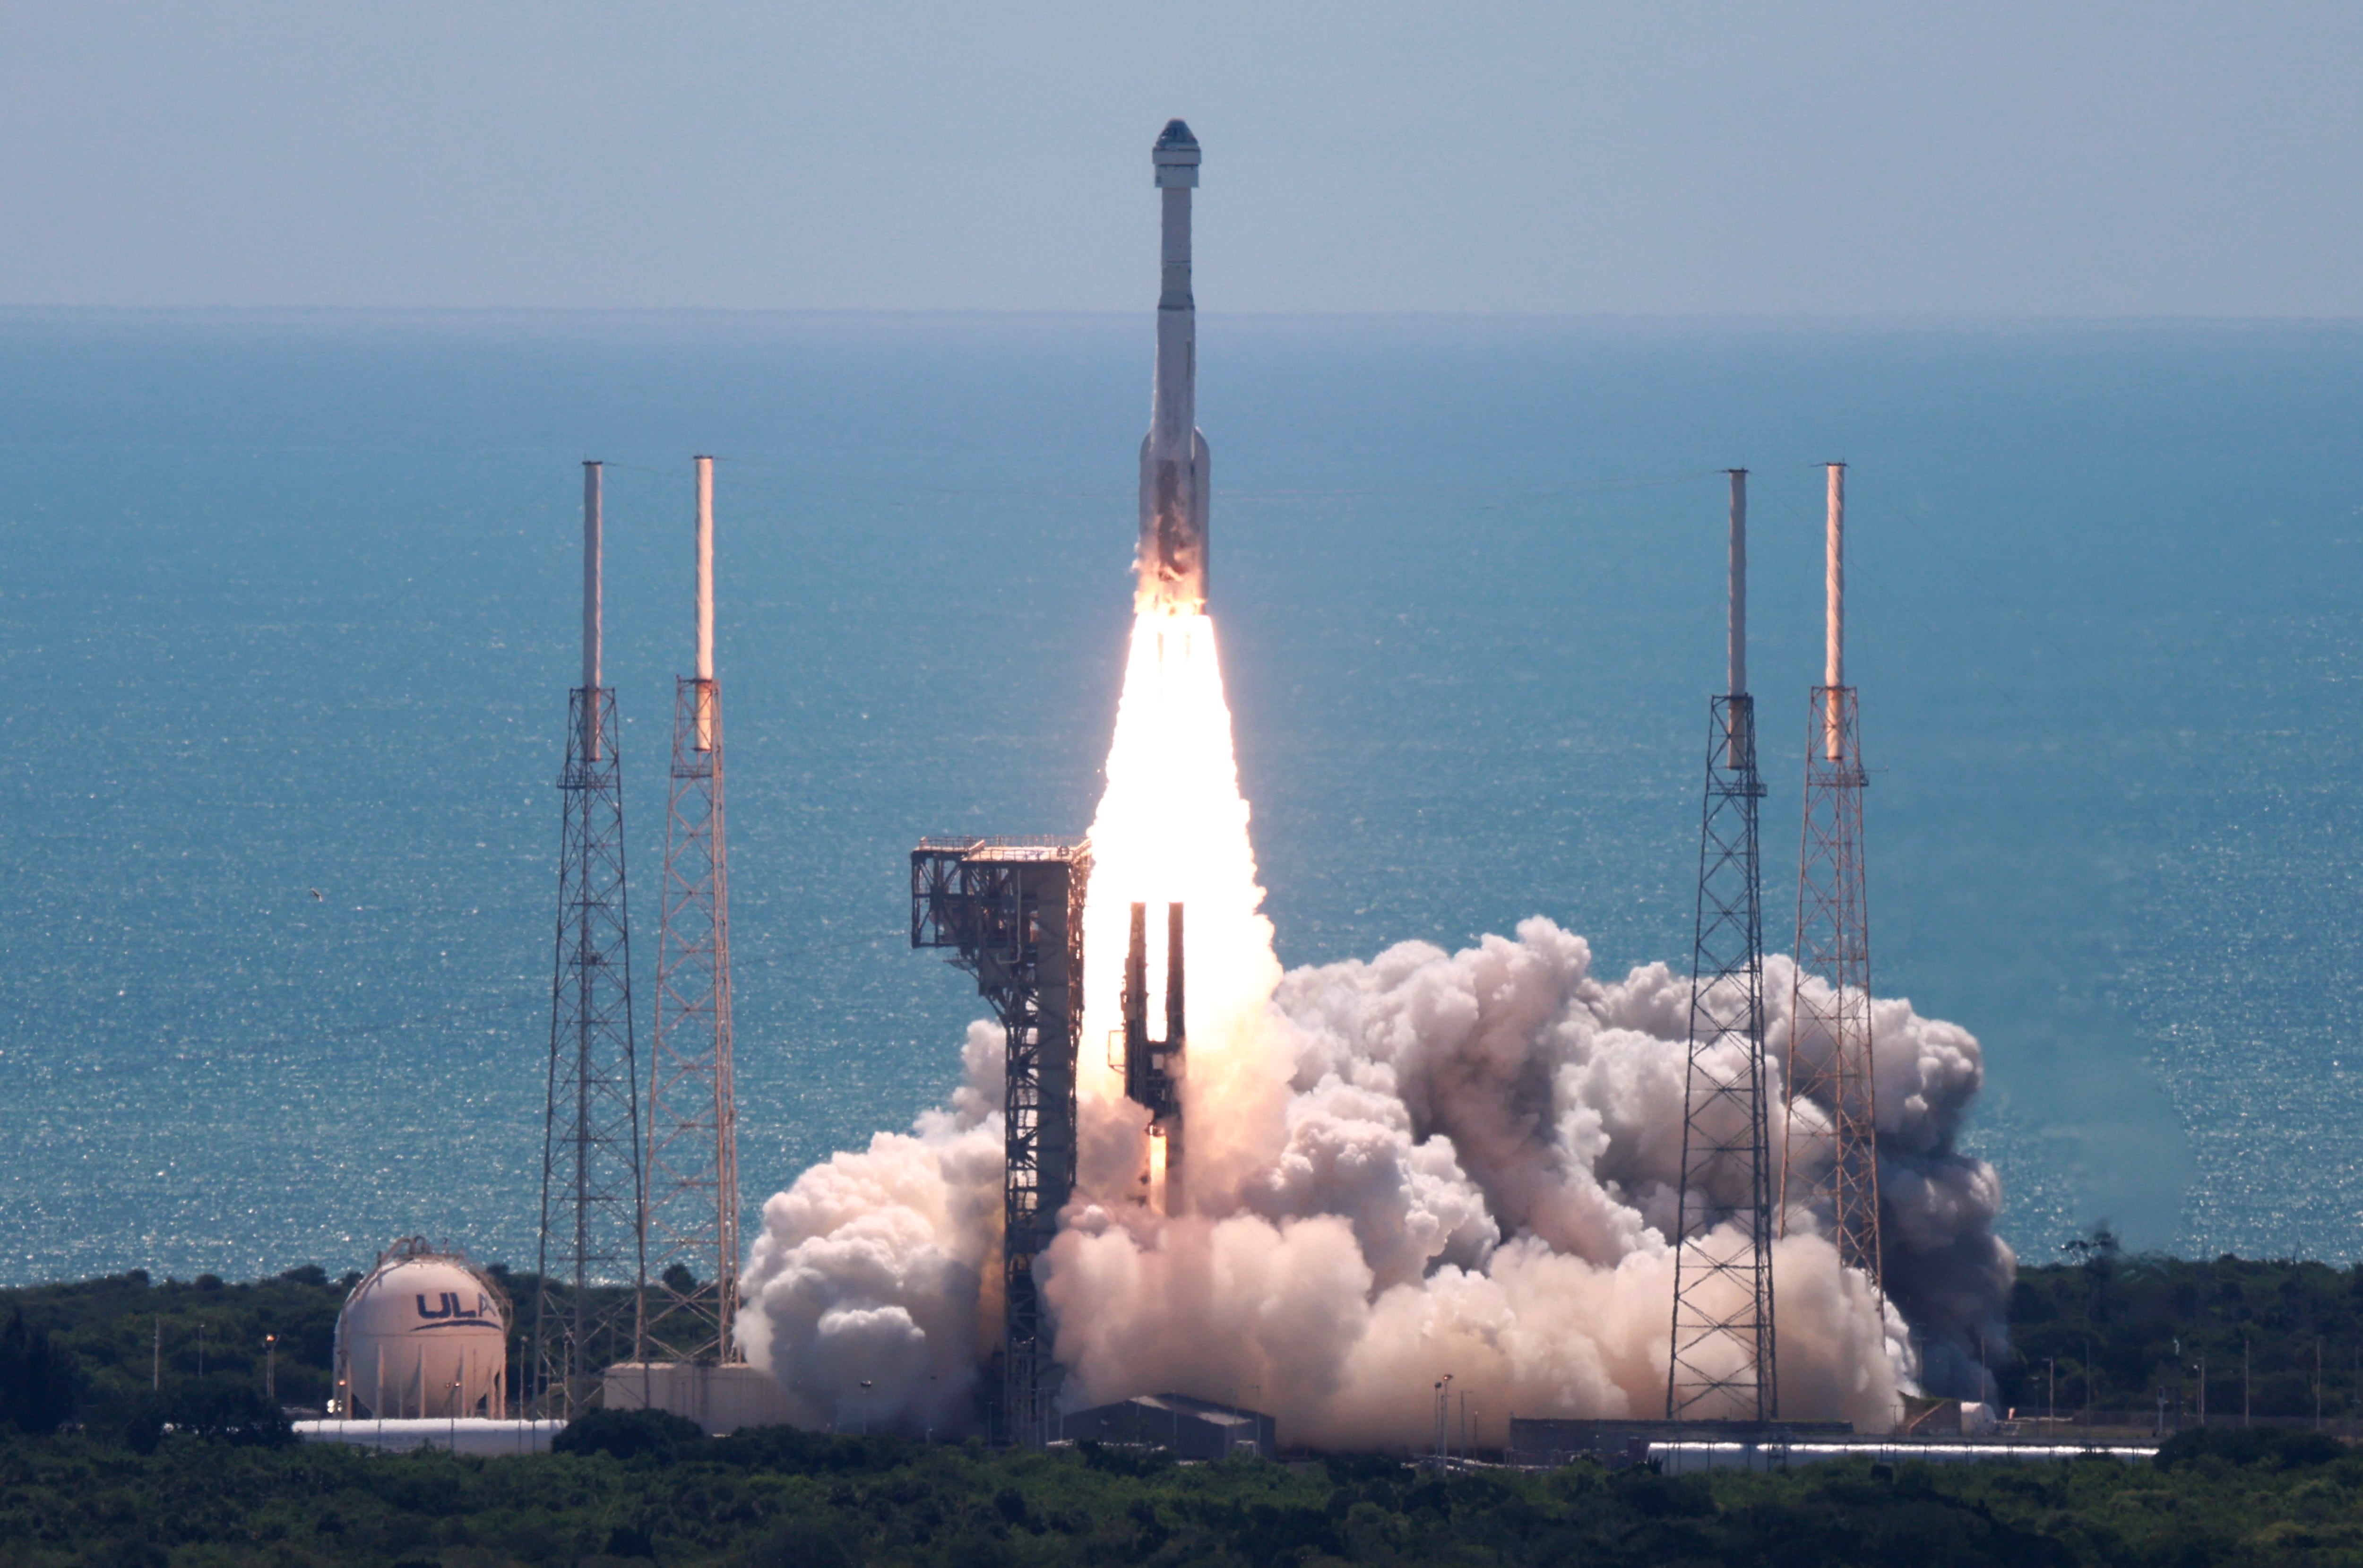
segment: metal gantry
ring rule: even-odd
[[[1055,1436],[1059,1370],[1052,1358],[1053,1325],[1038,1291],[1036,1262],[1053,1239],[1058,1215],[1073,1191],[1077,1172],[1076,1077],[1082,991],[1082,915],[1091,866],[1089,842],[1046,839],[924,840],[911,855],[911,941],[914,948],[951,948],[1005,1029],[1005,1154],[1004,1261],[1005,1327],[991,1421],[995,1440],[1040,1449]]]
[[[644,1361],[646,1202],[630,974],[625,845],[615,695],[602,677],[602,469],[598,462],[584,463],[582,681],[571,694],[566,761],[560,780],[563,814],[553,978],[531,1388],[538,1414],[569,1418],[588,1405],[599,1370],[616,1360]],[[552,1280],[568,1290],[562,1318],[552,1313]]]
[[[545,1134],[536,1329],[536,1403],[543,1416],[570,1417],[584,1407],[601,1369],[610,1362],[641,1359],[644,1195],[629,959],[627,884],[615,703],[612,689],[577,689],[571,694],[569,753],[560,783],[564,806]],[[550,1284],[567,1287],[562,1320],[552,1308]],[[594,1288],[623,1287],[594,1302]]]
[[[731,1363],[744,1359],[734,1340],[739,1251],[723,750],[718,682],[682,678],[678,683],[656,989],[649,1122],[649,1264],[654,1279],[649,1333],[652,1354]]]
[[[1782,1227],[1793,1212],[1809,1208],[1828,1224],[1843,1267],[1862,1270],[1876,1292],[1882,1286],[1869,956],[1862,833],[1862,792],[1868,781],[1859,758],[1857,692],[1845,682],[1843,653],[1843,464],[1829,468],[1827,655],[1825,684],[1812,689],[1807,742],[1796,932],[1796,967],[1786,1080],[1789,1110],[1781,1181]],[[1798,1116],[1800,1100],[1808,1102],[1814,1114]]]
[[[1773,1209],[1767,1110],[1758,818],[1764,789],[1758,777],[1752,699],[1745,692],[1745,471],[1732,475],[1730,692],[1712,698],[1694,945],[1681,1175],[1674,1238],[1675,1265],[1667,1402],[1667,1418],[1769,1420],[1778,1416],[1772,1264]]]
[[[649,1117],[649,1239],[657,1282],[648,1334],[653,1351],[679,1359],[732,1363],[745,1359],[735,1342],[739,1254],[723,733],[720,688],[714,665],[713,459],[696,457],[695,675],[677,679],[659,948]]]

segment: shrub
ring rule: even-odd
[[[46,1330],[28,1331],[20,1310],[12,1314],[5,1329],[0,1329],[0,1421],[29,1434],[51,1433],[73,1415],[79,1379],[72,1353],[53,1341]]]
[[[162,1401],[163,1419],[174,1429],[216,1441],[240,1446],[283,1447],[295,1441],[291,1425],[283,1411],[237,1374],[218,1373],[167,1390]]]
[[[2237,1465],[2267,1464],[2285,1470],[2329,1463],[2347,1452],[2346,1446],[2335,1438],[2316,1431],[2248,1428],[2199,1428],[2180,1432],[2161,1446],[2155,1462],[2160,1470],[2172,1470],[2191,1464],[2204,1455],[2215,1455]]]
[[[704,1446],[707,1439],[698,1424],[660,1409],[600,1409],[574,1419],[552,1440],[553,1452],[579,1454],[606,1453],[624,1461],[646,1455],[660,1462],[671,1461],[682,1449]]]
[[[1169,1451],[1129,1444],[1107,1445],[1093,1440],[1084,1440],[1076,1446],[1087,1467],[1093,1470],[1129,1477],[1141,1477],[1172,1470],[1176,1467],[1174,1458]]]

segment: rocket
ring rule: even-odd
[[[1194,424],[1195,337],[1191,273],[1191,192],[1198,183],[1200,147],[1183,120],[1170,120],[1152,148],[1153,176],[1162,202],[1162,277],[1158,313],[1156,365],[1151,425],[1141,450],[1139,539],[1137,552],[1137,612],[1198,613],[1206,602],[1209,473],[1208,444]]]

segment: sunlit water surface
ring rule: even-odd
[[[563,711],[575,668],[579,460],[608,461],[610,677],[620,690],[642,1007],[650,991],[671,681],[689,662],[690,455],[717,453],[743,1184],[749,1210],[811,1161],[906,1122],[949,1090],[973,997],[937,958],[907,951],[904,852],[926,831],[1081,831],[1098,795],[1128,621],[1135,455],[1148,401],[1148,318],[16,315],[0,331],[0,1279],[359,1265],[395,1234],[424,1231],[492,1259],[530,1260],[537,1212]],[[1851,671],[1862,692],[1876,981],[1981,1036],[1991,1081],[1973,1140],[2004,1173],[2008,1234],[2032,1257],[2102,1218],[2143,1245],[2352,1258],[2363,1195],[2357,901],[2363,331],[2351,327],[1939,328],[1215,318],[1204,325],[1201,417],[1215,452],[1213,580],[1245,788],[1284,962],[1332,961],[1414,938],[1454,945],[1540,911],[1591,937],[1603,966],[1688,959],[1707,694],[1719,678],[1724,466],[1754,469],[1756,679],[1767,762],[1767,934],[1786,943],[1807,689],[1818,672],[1820,461],[1850,462]]]

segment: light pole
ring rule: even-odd
[[[1449,1438],[1448,1418],[1450,1394],[1449,1386],[1453,1380],[1453,1374],[1447,1373],[1434,1385],[1437,1396],[1437,1451],[1440,1464],[1449,1461],[1448,1442]]]
[[[2047,1432],[2056,1425],[2057,1413],[2056,1405],[2056,1358],[2047,1358]]]
[[[267,1334],[266,1339],[266,1396],[272,1403],[276,1404],[275,1382],[275,1334]]]
[[[864,1396],[860,1418],[860,1434],[866,1436],[869,1401],[867,1396],[873,1385],[873,1381],[870,1379],[861,1379],[859,1385]]]

